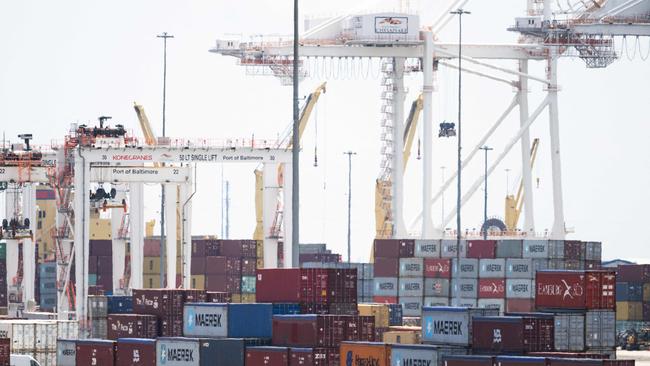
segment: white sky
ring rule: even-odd
[[[249,77],[234,59],[207,53],[216,38],[225,33],[264,34],[290,34],[292,1],[262,0],[236,1],[203,1],[122,0],[107,2],[81,1],[27,1],[0,3],[0,128],[12,140],[19,133],[32,132],[38,144],[61,141],[71,122],[95,123],[97,115],[109,115],[139,134],[139,127],[132,105],[134,101],[143,104],[156,131],[161,132],[162,42],[154,36],[164,30],[176,36],[168,45],[167,135],[185,137],[276,137],[291,119],[291,90],[272,77]],[[645,227],[649,218],[650,154],[646,145],[650,135],[647,86],[650,79],[650,63],[624,57],[603,70],[586,69],[581,59],[561,59],[559,73],[562,156],[566,223],[576,229],[576,239],[604,241],[604,258],[649,258],[650,233]],[[374,231],[374,181],[379,171],[380,97],[379,78],[328,81],[328,92],[321,100],[303,137],[301,200],[301,238],[303,242],[327,242],[332,249],[344,254],[346,245],[347,161],[342,152],[351,149],[359,153],[354,159],[353,192],[353,260],[367,260]],[[465,155],[508,105],[514,93],[510,87],[473,76],[465,76],[463,127]],[[524,10],[525,0],[502,0],[498,2],[472,1],[465,7],[473,13],[465,19],[464,40],[477,43],[514,43],[517,36],[505,30]],[[224,177],[231,181],[231,238],[250,238],[254,228],[254,165],[224,166]],[[194,204],[193,233],[220,234],[220,196],[221,166],[204,166],[199,169],[199,192]],[[539,184],[534,190],[537,228],[542,231],[552,225],[552,203],[547,112],[532,127],[531,136],[541,138],[540,154],[532,175]],[[503,217],[503,200],[506,193],[506,168],[510,168],[510,191],[517,185],[519,149],[517,145],[490,179],[489,214]],[[437,74],[434,123],[456,119],[456,73],[443,69]],[[408,224],[421,208],[421,161],[413,159],[407,172],[405,215]],[[455,140],[434,139],[434,182],[440,182],[439,166],[455,166]],[[302,0],[304,14],[335,14],[347,9],[349,0]],[[464,227],[478,227],[482,219],[482,191],[478,192],[463,212]],[[493,158],[517,130],[516,111],[488,143],[495,148]],[[429,24],[448,1],[421,0],[422,24]],[[148,219],[158,215],[158,188],[150,188],[145,207]],[[466,188],[481,175],[483,159],[476,159],[464,175]],[[406,111],[421,88],[419,75],[409,76]],[[307,95],[323,79],[310,77],[301,84],[301,95]],[[543,96],[540,85],[532,83],[531,112]],[[453,43],[457,36],[455,22],[439,38]],[[543,77],[544,64],[532,63],[530,72]],[[315,139],[318,143],[319,167],[313,167]],[[456,194],[450,189],[446,196],[448,209]],[[646,40],[641,44],[644,54],[650,46]],[[440,206],[434,206],[434,218],[439,217]],[[514,63],[504,62],[503,66],[515,67]]]

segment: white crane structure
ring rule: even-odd
[[[457,171],[450,175],[436,194],[432,193],[434,142],[433,138],[432,101],[434,74],[440,66],[456,68],[449,60],[458,58],[459,44],[438,42],[437,35],[452,19],[449,11],[465,6],[468,0],[453,0],[433,25],[420,28],[419,16],[408,13],[408,1],[399,1],[403,13],[388,12],[348,14],[325,20],[311,20],[299,42],[300,78],[309,76],[309,63],[333,60],[353,70],[369,58],[382,60],[382,152],[381,177],[391,179],[389,200],[391,215],[389,237],[404,237],[412,233],[425,239],[438,238],[446,234],[444,228],[456,215],[455,206],[434,226],[432,206],[457,178]],[[553,191],[554,222],[549,234],[537,234],[535,230],[533,194],[524,194],[525,220],[523,230],[512,235],[543,235],[560,240],[566,236],[562,188],[557,75],[559,58],[565,56],[581,57],[588,67],[605,67],[616,59],[613,36],[640,37],[650,35],[650,0],[604,0],[553,2],[549,0],[526,0],[527,16],[516,19],[516,25],[508,29],[522,34],[517,44],[462,44],[462,58],[466,66],[460,71],[510,85],[518,91],[503,113],[469,152],[462,162],[462,170],[470,163],[480,149],[512,111],[518,107],[520,126],[487,171],[488,176],[517,143],[521,145],[521,163],[524,192],[532,192],[532,183],[529,127],[546,109],[549,117]],[[422,116],[422,211],[407,229],[402,212],[403,202],[403,147],[405,94],[403,76],[407,72],[422,72],[423,111]],[[291,40],[265,36],[248,42],[232,38],[218,40],[210,52],[233,57],[253,75],[275,75],[286,85],[291,83],[293,51]],[[540,83],[547,95],[531,112],[528,101],[529,83]],[[485,176],[479,176],[462,195],[462,207],[481,186]],[[545,62],[546,75],[531,75],[528,66],[531,61]],[[494,65],[493,60],[509,60],[515,64],[511,68]]]

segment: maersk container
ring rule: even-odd
[[[402,306],[403,315],[409,317],[417,317],[421,316],[422,308],[422,302],[423,298],[420,296],[415,297],[400,297],[399,302]]]
[[[533,259],[527,259],[507,258],[506,261],[506,267],[505,265],[506,273],[506,278],[511,279],[533,279]]]
[[[165,337],[156,339],[156,366],[200,366],[200,352],[199,339],[176,337]]]
[[[437,346],[435,345],[418,345],[392,344],[391,347],[390,366],[405,366],[409,365],[436,366],[443,366],[443,357],[447,355],[467,355],[467,349],[463,347]]]
[[[193,337],[219,337],[242,338],[270,338],[272,335],[272,305],[259,303],[247,304],[190,303],[184,305],[183,326],[183,335]]]
[[[399,277],[417,277],[422,278],[424,271],[423,258],[401,258],[399,261],[400,266],[399,269]]]
[[[586,326],[585,327],[585,344],[587,349],[600,349],[607,348],[611,349],[616,347],[616,312],[609,310],[594,310],[586,312],[585,319]]]
[[[479,268],[479,263],[478,259],[468,258],[461,258],[460,260],[456,259],[452,259],[452,278],[456,279],[457,278],[474,279],[478,278]]]
[[[496,366],[522,366],[524,365],[529,366],[546,366],[546,357],[514,356],[498,356],[496,359]]]
[[[523,241],[521,240],[506,239],[497,241],[496,252],[496,258],[522,258],[523,252]]]
[[[441,253],[441,240],[423,240],[415,239],[415,257],[422,258],[439,258]]]
[[[478,308],[491,309],[497,310],[501,316],[505,311],[505,300],[503,299],[478,299]]]
[[[449,297],[428,297],[424,297],[423,307],[445,306],[449,306],[450,305],[450,301]]]
[[[441,242],[441,258],[458,258],[456,257],[464,258],[466,257],[467,241],[461,239],[459,243],[457,240],[447,239],[443,239]]]
[[[121,338],[117,340],[116,361],[116,365],[123,366],[156,366],[156,343],[155,339],[129,338]]]
[[[459,307],[476,308],[478,307],[476,298],[460,298],[455,297],[451,298],[450,303],[452,307]]]
[[[471,336],[473,318],[479,316],[495,316],[499,315],[498,311],[491,309],[481,309],[462,307],[424,307],[422,314],[422,341],[425,343],[467,346],[471,345],[472,335]]]
[[[505,268],[505,259],[479,259],[479,278],[504,278],[506,273]]]
[[[476,299],[478,296],[478,279],[453,279],[451,283],[452,293],[452,298],[465,298]]]
[[[424,278],[424,297],[443,297],[448,298],[450,294],[450,279],[434,278]]]
[[[419,278],[399,278],[399,290],[398,295],[401,297],[423,297],[423,278],[421,277]]]
[[[76,366],[76,340],[68,339],[58,339],[57,342],[57,347],[56,366]]]
[[[554,330],[555,334],[554,338],[555,348],[558,351],[564,351],[577,352],[584,351],[585,347],[585,313],[556,313],[554,316]]]
[[[466,356],[458,355],[447,355],[443,357],[443,365],[446,366],[496,366],[495,357],[493,356],[471,355]]]
[[[522,254],[523,258],[528,258],[545,259],[549,258],[549,240],[523,240],[523,252]]]
[[[506,279],[506,297],[510,299],[530,299],[534,298],[535,292],[534,287],[535,283],[533,280],[525,279]]]
[[[374,285],[373,296],[397,296],[399,288],[398,285],[398,277],[375,277],[374,281]]]

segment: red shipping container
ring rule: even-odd
[[[88,261],[88,266],[89,274],[96,274],[98,273],[98,269],[97,256],[89,256]]]
[[[179,337],[183,336],[183,314],[181,309],[179,314],[172,315],[160,318],[159,321],[160,335],[163,337]]]
[[[476,353],[499,353],[522,354],[528,352],[550,351],[554,349],[554,331],[553,333],[554,322],[552,316],[540,318],[511,316],[503,317],[474,317],[472,327],[472,350]]]
[[[166,316],[180,313],[182,316],[184,300],[184,293],[182,290],[160,289],[133,289],[133,313],[144,314],[150,314],[160,316]]]
[[[505,298],[506,292],[506,284],[505,279],[499,279],[483,278],[479,280],[479,285],[478,294],[479,298],[490,299],[500,299]]]
[[[424,277],[429,278],[440,278],[451,279],[451,259],[424,258]]]
[[[119,338],[156,338],[158,335],[158,319],[155,315],[137,314],[109,314],[107,320],[107,329],[108,339],[115,340]]]
[[[230,303],[231,299],[230,294],[226,292],[208,291],[206,294],[206,302],[215,303]]]
[[[296,268],[292,269],[259,269],[257,273],[256,288],[256,300],[261,303],[268,302],[277,302],[296,303],[301,301],[301,270]]]
[[[112,240],[89,240],[89,256],[112,256]]]
[[[583,243],[579,241],[565,241],[564,246],[564,258],[570,260],[580,260],[585,258],[586,243]]]
[[[535,307],[534,299],[506,299],[506,312],[532,312]]]
[[[328,358],[330,350],[327,348],[292,348],[289,352],[290,357],[289,364],[291,366],[329,366]]]
[[[206,258],[204,257],[192,257],[191,260],[191,274],[194,275],[204,275],[206,272]]]
[[[221,240],[220,243],[221,255],[224,256],[236,258],[255,258],[257,255],[257,242],[254,240]]]
[[[76,346],[75,364],[80,365],[92,365],[111,366],[115,365],[115,348],[116,343],[113,341],[89,340],[78,340]]]
[[[467,243],[467,258],[490,259],[496,258],[496,240],[469,240]]]
[[[237,275],[206,275],[205,280],[205,289],[208,291],[213,291],[226,292],[232,294],[239,294],[241,291],[241,277]]]
[[[246,347],[246,355],[245,366],[289,366],[289,349],[284,347]]]
[[[493,366],[497,365],[494,356],[489,356],[473,355],[469,356],[461,355],[451,355],[443,357],[444,361],[443,365],[448,366]]]
[[[256,264],[257,264],[255,259],[251,258],[243,258],[241,261],[241,270],[242,276],[255,276],[257,268]]]
[[[610,358],[608,355],[604,354],[577,352],[532,352],[527,354],[529,355],[537,357],[558,358],[568,358],[589,359],[593,359],[602,360]]]
[[[397,304],[398,302],[398,297],[386,296],[373,296],[373,302],[377,303],[386,304]]]
[[[650,265],[645,264],[643,265],[622,265],[618,266],[617,271],[617,282],[650,282]]]
[[[410,239],[375,239],[373,244],[374,248],[374,257],[397,258],[406,258],[414,256],[415,246],[415,241]]]
[[[228,274],[241,275],[241,262],[239,258],[235,258],[220,256],[210,256],[206,257],[205,268],[205,275],[224,275]]]
[[[538,309],[611,309],[615,309],[615,274],[611,271],[538,271],[536,275],[536,289],[535,304]]]
[[[11,342],[9,338],[0,338],[0,366],[10,366],[10,354],[11,352],[10,347],[11,349],[10,344]]]
[[[399,258],[375,257],[374,268],[374,277],[399,277]]]
[[[148,257],[160,257],[160,239],[144,239],[143,254],[143,256]]]
[[[343,341],[349,340],[368,341],[374,338],[374,320],[370,321],[367,317],[336,315],[290,315],[286,316],[273,316],[273,329],[272,344],[293,347],[336,347]]]
[[[578,365],[583,366],[603,366],[603,361],[598,359],[573,358],[566,358],[558,357],[556,358],[552,357],[547,359],[547,366],[574,366]]]
[[[155,340],[134,340],[122,339],[117,342],[116,361],[116,365],[121,366],[156,366],[156,347]]]

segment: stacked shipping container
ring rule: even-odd
[[[112,244],[112,240],[90,240],[90,254],[88,258],[88,283],[89,287],[94,287],[101,292],[109,292],[113,290],[113,282]],[[93,291],[89,288],[89,292]]]
[[[635,329],[638,330],[642,327],[643,322],[650,322],[650,265],[623,265],[618,267],[616,281],[616,319],[619,330]]]
[[[37,268],[38,278],[38,298],[41,311],[52,311],[56,308],[57,304],[56,266],[56,262],[43,262],[38,264]]]

